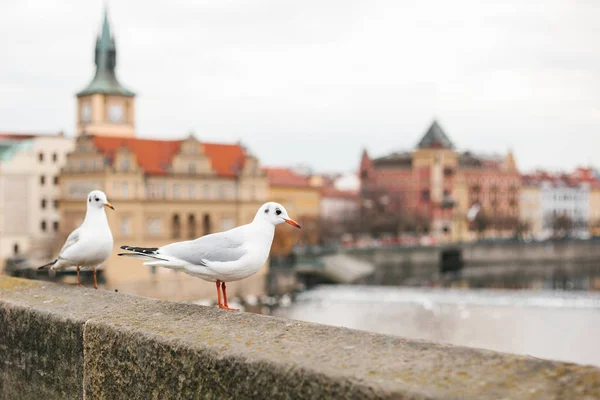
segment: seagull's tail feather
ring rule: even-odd
[[[131,253],[119,253],[118,256],[124,256],[143,259],[148,260],[148,259],[164,261],[168,261],[169,260],[159,257],[157,252],[158,248],[148,248],[128,246],[121,246],[121,249],[131,251]]]
[[[41,270],[49,268],[58,262],[58,258],[53,261],[39,267],[38,266],[38,270]]]

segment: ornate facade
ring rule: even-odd
[[[431,234],[440,240],[464,240],[472,237],[475,230],[505,234],[513,229],[519,218],[520,176],[513,156],[510,152],[504,157],[486,157],[467,152],[459,152],[438,123],[434,121],[413,151],[399,152],[372,159],[364,150],[360,165],[361,191],[361,211],[364,222],[380,221],[383,231],[396,232],[408,230]],[[466,219],[467,210],[477,203],[481,208],[478,219],[480,226]]]

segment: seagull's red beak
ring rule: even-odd
[[[110,208],[113,210],[114,210],[114,208],[111,203],[108,202],[104,204],[105,207]]]
[[[301,229],[301,225],[299,223],[292,219],[288,219],[284,218],[285,222],[297,228]]]

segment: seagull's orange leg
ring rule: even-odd
[[[223,282],[221,283],[222,287],[224,302],[224,304],[220,305],[220,308],[231,310],[236,310],[238,309],[230,308],[228,305],[226,291],[226,286],[225,282]]]
[[[81,287],[85,287],[80,283],[80,266],[78,266],[76,267],[77,271],[77,286]]]
[[[221,297],[221,293],[220,289],[221,283],[218,279],[216,282],[216,286],[218,298],[218,306],[221,307],[223,306]]]
[[[95,266],[93,269],[93,276],[94,288],[97,289],[98,289],[97,283],[96,268]]]

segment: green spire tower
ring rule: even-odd
[[[77,94],[77,134],[87,134],[117,136],[134,136],[134,105],[135,93],[123,86],[116,77],[116,68],[117,54],[114,33],[112,33],[108,17],[108,11],[105,5],[101,33],[96,37],[95,52],[95,60],[96,72],[91,82]]]

